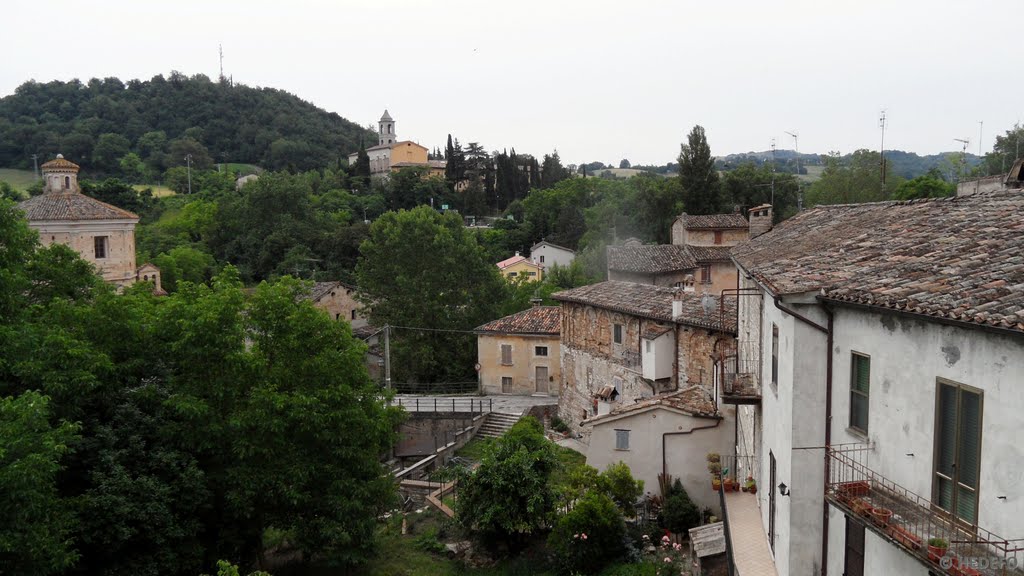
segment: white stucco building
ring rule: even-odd
[[[1024,252],[1024,192],[1014,190],[947,199],[820,207],[806,211],[732,251],[740,276],[736,373],[745,373],[761,391],[761,403],[740,408],[736,451],[753,461],[752,472],[762,489],[757,495],[765,536],[770,542],[778,574],[1005,574],[998,568],[1024,562],[1024,494],[1024,449],[1018,437],[1024,420]],[[935,537],[947,542],[947,552],[929,558],[928,542]]]
[[[545,240],[542,240],[531,247],[530,255],[530,259],[548,269],[555,264],[561,267],[568,267],[573,261],[575,257],[575,251],[552,243]]]

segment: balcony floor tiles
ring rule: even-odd
[[[740,492],[731,492],[726,494],[726,514],[728,519],[732,552],[738,576],[778,576],[774,561],[762,523],[756,495]]]

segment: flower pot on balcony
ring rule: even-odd
[[[725,492],[730,492],[735,490],[736,485],[734,480],[730,478],[726,478],[723,480]]]
[[[722,481],[719,477],[713,475],[712,480],[712,485],[713,491],[717,492],[720,490]]]
[[[902,527],[894,524],[889,524],[888,531],[891,537],[899,543],[908,548],[916,550],[920,549],[922,542],[922,538]]]
[[[892,510],[882,507],[872,508],[871,516],[877,526],[883,527],[887,526],[893,514]]]
[[[928,542],[928,556],[931,561],[938,563],[945,556],[948,549],[948,543],[945,539],[939,538],[931,538]]]
[[[851,508],[855,514],[869,518],[872,508],[873,507],[864,500],[859,498],[852,499]]]
[[[957,558],[951,558],[951,565],[948,572],[953,576],[981,576],[981,572],[969,566],[965,566],[960,564]]]

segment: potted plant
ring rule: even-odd
[[[735,491],[736,485],[735,480],[726,476],[723,480],[724,486],[725,491],[728,492]]]
[[[722,468],[720,454],[712,452],[707,454],[707,468],[712,476],[712,484],[713,490],[718,491],[721,487],[722,480],[721,476]]]
[[[752,494],[756,494],[757,489],[756,482],[752,476],[748,476],[744,486],[744,490],[749,492]]]
[[[871,510],[871,515],[874,521],[878,526],[883,527],[887,525],[893,514],[893,513],[890,509],[882,507],[876,507]]]
[[[928,555],[930,560],[937,563],[944,557],[948,549],[948,541],[942,538],[935,537],[928,540]]]
[[[860,498],[855,498],[852,502],[851,508],[855,514],[862,516],[869,516],[872,509],[871,505],[866,501]]]

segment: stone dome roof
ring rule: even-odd
[[[44,163],[40,167],[43,172],[54,171],[72,171],[76,172],[80,169],[78,165],[65,159],[62,154],[58,154],[55,159]]]

